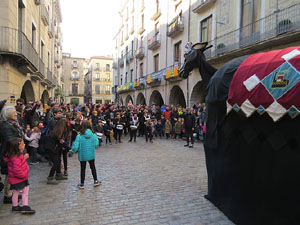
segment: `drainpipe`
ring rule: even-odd
[[[39,61],[38,65],[40,65],[41,62],[40,57],[40,45],[41,35],[40,37],[41,33],[41,5],[43,4],[40,4],[38,8],[40,10],[38,10],[39,12],[38,27],[39,25],[38,29],[39,33],[38,31],[38,61],[39,59],[38,63]],[[40,92],[41,86],[41,81],[39,81],[38,91],[39,95],[39,97],[41,96]],[[44,71],[43,71],[44,73],[46,72]]]
[[[166,34],[166,61],[165,61],[166,68],[167,70],[168,63],[167,58],[168,60],[168,37]],[[166,104],[167,100],[167,84],[168,86],[166,79],[165,81],[165,86],[164,90],[165,98],[164,104]],[[169,0],[167,4],[167,8],[168,6],[167,11],[167,31],[165,32],[168,32],[168,24],[169,8]],[[169,104],[170,104],[169,100],[168,103]]]
[[[191,19],[190,21],[191,9],[191,0],[189,0],[189,9],[188,18],[189,16],[188,21],[188,43],[190,40],[190,23]],[[187,107],[190,107],[190,98],[189,94],[190,96],[189,87],[189,75],[187,78]]]

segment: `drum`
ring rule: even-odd
[[[102,138],[103,134],[101,133],[96,133],[96,134],[98,138]]]
[[[130,128],[132,130],[136,130],[137,128],[137,126],[133,125],[131,125]]]
[[[123,125],[117,125],[116,129],[117,128],[119,130],[123,130]]]

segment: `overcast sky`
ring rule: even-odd
[[[119,16],[118,12],[120,11],[121,7],[125,0],[60,0],[63,21],[61,25],[63,34],[63,52],[70,53],[74,57],[79,57],[88,58],[92,56],[101,56],[112,55],[114,46],[113,39],[119,27]]]

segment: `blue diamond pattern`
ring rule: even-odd
[[[233,108],[235,111],[239,111],[239,107],[240,108],[236,103],[235,105],[234,103]]]
[[[300,73],[293,67],[287,62],[285,62],[274,71],[267,76],[262,80],[261,81],[262,83],[275,100],[277,100],[285,94],[297,84],[300,80]],[[274,84],[279,84],[282,83],[285,85],[274,87]],[[278,78],[280,76],[284,78],[280,82]]]
[[[289,108],[291,109],[288,110],[289,115],[293,118],[296,117],[299,112],[299,110],[293,106]]]
[[[257,112],[261,115],[265,112],[265,108],[263,106],[260,106],[257,108]]]

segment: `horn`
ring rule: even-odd
[[[208,42],[200,42],[202,43],[197,43],[192,46],[192,49],[198,49],[196,50],[201,49],[207,48],[206,47],[208,44]]]

